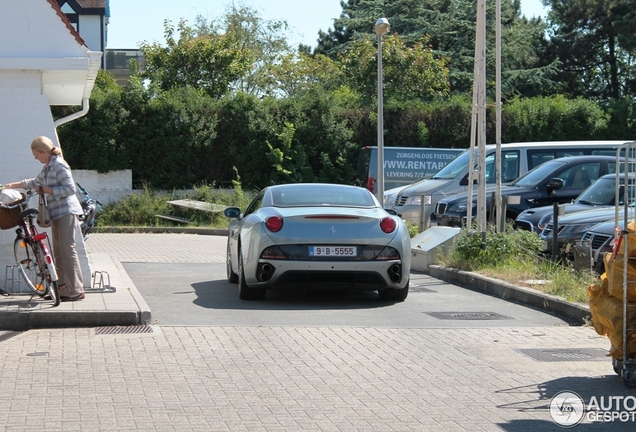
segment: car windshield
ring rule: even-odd
[[[580,203],[598,206],[610,206],[615,204],[616,190],[616,175],[601,178],[580,194],[576,201]],[[630,180],[629,191],[629,201],[632,202],[635,195],[635,185]],[[624,204],[624,185],[621,185],[619,189],[619,205]],[[624,178],[620,180],[624,183]]]
[[[288,187],[272,189],[272,198],[273,206],[280,207],[294,207],[317,206],[325,207],[329,206],[344,207],[375,207],[376,203],[371,194],[368,190],[361,188],[339,185],[330,185],[320,184],[312,185],[305,184]]]
[[[432,179],[454,179],[463,172],[468,165],[470,156],[470,151],[466,150],[458,156],[452,161],[434,175],[433,174]]]
[[[565,163],[559,160],[558,160],[553,160],[544,163],[536,167],[510,184],[513,186],[524,187],[537,187],[541,182],[545,181],[547,177],[551,177],[554,172]]]

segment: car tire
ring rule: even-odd
[[[401,302],[405,300],[408,296],[409,286],[410,281],[408,281],[405,287],[401,289],[391,288],[387,288],[378,291],[379,296],[380,300],[384,301]]]
[[[245,275],[241,250],[239,249],[238,257],[239,261],[239,279],[238,283],[239,287],[239,298],[242,300],[264,300],[266,296],[266,288],[250,288],[247,284],[245,279]]]
[[[232,267],[231,252],[231,248],[229,238],[228,241],[227,245],[226,262],[226,266],[227,278],[230,283],[236,283],[239,281],[239,277],[237,273],[234,273]]]

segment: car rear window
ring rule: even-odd
[[[296,187],[288,187],[279,189],[272,191],[272,202],[274,206],[282,207],[303,206],[343,206],[366,207],[372,207],[376,205],[370,192],[362,188],[343,186],[317,185],[300,185]]]

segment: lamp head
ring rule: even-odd
[[[388,19],[384,18],[381,18],[376,21],[374,28],[374,31],[378,36],[383,35],[388,33],[390,29],[390,25]]]

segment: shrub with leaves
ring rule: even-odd
[[[450,253],[448,265],[467,270],[477,270],[485,267],[498,266],[506,263],[530,260],[535,263],[541,249],[541,240],[537,235],[529,231],[513,229],[509,224],[504,232],[497,233],[494,229],[490,229],[484,234],[470,230],[463,230],[456,240],[455,249]]]

